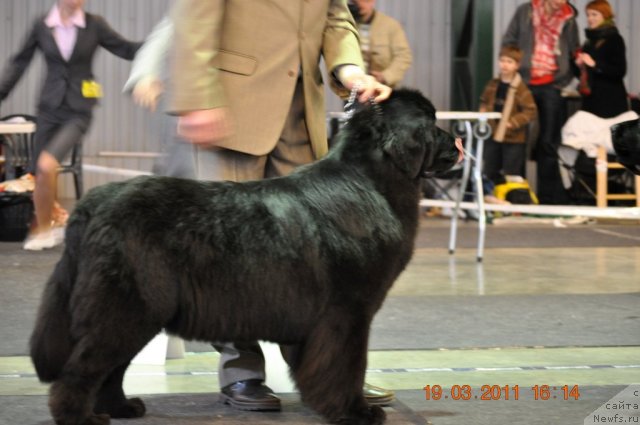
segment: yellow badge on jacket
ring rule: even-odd
[[[102,89],[100,84],[93,80],[82,80],[82,95],[86,98],[100,98],[103,96]]]

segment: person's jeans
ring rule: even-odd
[[[561,143],[561,130],[566,120],[566,101],[561,95],[561,90],[549,84],[547,85],[529,86],[538,109],[539,129],[539,135],[536,146],[535,155],[537,163],[537,195],[541,204],[549,204],[558,205],[567,204],[569,199],[561,180],[558,159],[558,148]]]

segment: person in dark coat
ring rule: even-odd
[[[603,118],[611,118],[619,115],[629,110],[629,100],[623,79],[626,73],[626,50],[625,43],[615,24],[613,11],[607,0],[595,0],[588,3],[586,8],[588,27],[585,31],[586,41],[576,56],[574,67],[574,73],[580,79],[579,90],[582,96],[582,105],[581,109]]]
[[[63,228],[51,226],[56,195],[57,176],[60,163],[82,139],[89,127],[92,119],[92,110],[101,95],[101,87],[94,79],[92,68],[93,58],[99,47],[103,47],[115,55],[128,60],[133,58],[141,43],[130,42],[115,32],[101,16],[90,14],[83,10],[84,0],[57,0],[49,12],[37,18],[18,52],[10,58],[0,80],[0,101],[5,99],[25,73],[36,51],[41,50],[46,64],[46,75],[39,98],[35,138],[35,151],[33,170],[36,175],[36,183],[33,197],[37,221],[23,248],[29,250],[42,250],[61,244],[63,240]]]

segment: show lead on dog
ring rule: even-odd
[[[287,175],[295,168],[324,156],[328,152],[323,84],[319,65],[321,55],[332,78],[332,87],[345,96],[353,87],[358,87],[360,102],[372,97],[379,103],[389,96],[391,89],[364,73],[356,27],[345,0],[317,1],[288,0],[254,1],[226,0],[177,0],[171,17],[175,32],[169,88],[169,109],[180,116],[178,127],[180,136],[196,145],[197,179],[242,181]],[[219,379],[224,400],[234,407],[251,410],[279,410],[280,402],[265,385],[264,357],[256,341],[216,346],[221,352]],[[393,399],[393,392],[367,387],[368,402],[387,403]]]
[[[95,81],[92,69],[94,54],[100,46],[121,58],[131,60],[142,43],[129,42],[113,30],[101,16],[88,13],[83,10],[84,0],[58,0],[47,14],[37,18],[19,50],[9,61],[0,79],[0,100],[4,100],[25,73],[36,51],[40,50],[44,57],[47,71],[38,106],[35,139],[35,151],[33,171],[36,175],[36,183],[33,197],[36,216],[36,225],[24,245],[25,250],[40,250],[53,247],[63,242],[62,228],[51,228],[56,195],[57,176],[60,163],[82,139],[89,127],[92,119],[92,110],[101,95],[100,85]]]

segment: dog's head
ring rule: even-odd
[[[635,174],[640,176],[640,120],[632,120],[617,124],[611,127],[612,140],[615,151],[618,157],[619,162]]]
[[[455,145],[455,139],[449,134],[435,126],[435,109],[432,103],[416,90],[401,89],[393,92],[389,99],[377,105],[369,106],[354,115],[349,124],[349,132],[362,140],[366,138],[378,144],[385,156],[406,175],[413,179],[427,174],[446,171],[455,165],[459,157],[459,152]]]

